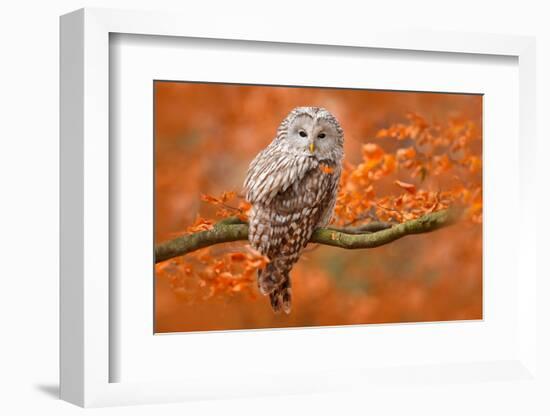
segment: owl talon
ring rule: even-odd
[[[274,288],[269,289],[264,286],[260,285],[258,286],[259,290],[262,295],[266,296],[273,292]]]
[[[270,294],[270,300],[271,306],[273,310],[276,314],[281,312],[282,304],[282,298],[278,292],[275,292]]]
[[[282,296],[282,307],[283,311],[287,314],[290,314],[291,310],[291,298],[290,289],[286,289]]]
[[[286,314],[290,314],[291,310],[291,296],[289,288],[282,288],[270,293],[270,301],[272,308],[275,313],[278,313],[282,311]]]
[[[279,285],[275,282],[267,279],[259,279],[258,282],[258,286],[259,290],[262,295],[268,295],[272,293],[277,289]]]

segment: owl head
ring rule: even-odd
[[[340,161],[343,156],[343,141],[344,137],[342,128],[334,115],[324,108],[316,107],[297,107],[291,111],[282,123],[278,131],[277,140],[280,140],[288,152],[297,155],[315,158],[320,161],[325,160]]]

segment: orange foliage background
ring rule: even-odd
[[[156,332],[169,332],[306,326],[482,319],[482,139],[481,135],[482,97],[478,95],[213,84],[155,82],[156,218],[155,240],[160,242],[182,234],[210,228],[218,219],[231,215],[246,217],[248,206],[239,196],[249,162],[274,138],[276,127],[293,107],[307,105],[325,107],[337,116],[345,132],[345,166],[334,222],[339,225],[359,224],[375,220],[401,222],[451,206],[459,205],[465,208],[464,219],[459,224],[427,234],[410,236],[375,249],[353,251],[310,244],[292,272],[293,308],[291,315],[273,313],[266,298],[260,295],[255,284],[255,270],[266,262],[243,242],[218,245],[157,264],[155,302]]]

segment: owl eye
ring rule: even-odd
[[[318,138],[322,139],[326,137],[326,134],[324,133],[320,133],[318,136]]]
[[[303,137],[307,137],[307,135],[305,131],[301,130],[299,133],[300,136]]]

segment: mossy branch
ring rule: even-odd
[[[309,242],[348,249],[364,249],[378,247],[390,243],[407,235],[427,233],[452,224],[459,218],[459,211],[454,209],[448,209],[427,214],[417,219],[398,224],[394,224],[382,222],[369,223],[361,227],[345,228],[320,228],[315,231]],[[248,224],[235,217],[230,217],[219,222],[210,230],[185,235],[161,243],[155,246],[155,262],[158,263],[206,247],[222,243],[235,241],[248,240]]]

